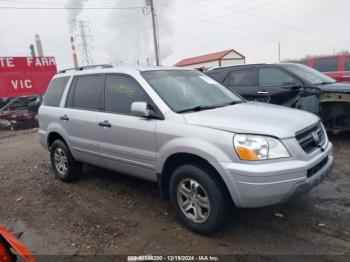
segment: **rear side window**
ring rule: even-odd
[[[145,102],[150,103],[150,100],[140,86],[135,80],[130,77],[125,76],[121,75],[107,75],[105,85],[105,111],[124,114],[131,114],[131,104],[134,102]]]
[[[283,86],[283,83],[288,82],[294,82],[295,80],[294,78],[285,72],[281,70],[274,68],[263,68],[259,69],[259,86],[266,86],[279,87]]]
[[[346,57],[345,62],[345,69],[344,70],[346,71],[350,71],[350,57]]]
[[[56,78],[52,80],[44,97],[44,105],[48,106],[57,107],[59,106],[62,96],[66,86],[69,79],[69,77],[63,77],[59,78]]]
[[[339,59],[340,58],[329,58],[325,59],[318,59],[315,61],[314,68],[319,71],[322,72],[333,72],[338,71]]]
[[[225,80],[224,84],[230,86],[251,86],[253,81],[253,70],[249,69],[250,70],[244,70],[234,71],[230,72],[226,79]]]
[[[73,96],[72,107],[75,108],[91,110],[98,110],[100,107],[100,92],[102,81],[102,75],[89,75],[85,76],[81,76],[77,77],[75,85],[74,95]]]

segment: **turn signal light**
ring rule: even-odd
[[[253,151],[245,147],[237,146],[235,148],[239,156],[242,160],[251,160],[249,161],[256,160],[260,160],[260,159],[257,154]]]

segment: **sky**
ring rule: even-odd
[[[299,58],[309,55],[331,54],[350,49],[350,39],[348,17],[350,6],[350,0],[154,0],[155,6],[161,61],[161,65],[172,65],[182,59],[228,49],[235,49],[246,57],[246,63],[269,63],[278,62],[278,42],[280,42],[282,60]],[[86,26],[91,56],[95,64],[109,63],[130,65],[154,63],[154,50],[150,9],[145,7],[145,0],[0,0],[0,56],[30,56],[29,45],[34,43],[35,33],[40,35],[45,56],[55,56],[59,69],[73,67],[69,36],[75,36],[78,52],[78,58],[80,66],[83,60],[80,32],[75,20],[83,20]]]

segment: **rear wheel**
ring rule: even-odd
[[[212,171],[199,166],[189,165],[184,165],[177,168],[172,175],[170,181],[169,194],[170,192],[170,200],[178,216],[185,226],[195,232],[206,235],[211,235],[219,231],[224,225],[227,215],[227,202],[224,194],[225,190],[216,178]]]
[[[50,153],[51,163],[55,174],[61,181],[68,182],[75,178],[80,171],[80,163],[76,162],[73,157],[69,149],[65,143],[63,141],[59,140],[55,140],[52,144],[50,149]]]

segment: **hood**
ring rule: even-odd
[[[206,110],[197,112],[185,113],[184,118],[188,124],[197,125],[238,133],[263,134],[273,136],[280,138],[294,137],[296,132],[308,127],[318,122],[319,119],[316,115],[303,111],[280,106],[256,102],[247,102],[230,106],[210,110]]]
[[[318,85],[317,87],[324,92],[335,92],[346,93],[350,93],[350,83],[336,82],[337,83],[322,85]]]

